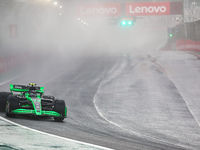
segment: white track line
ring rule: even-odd
[[[200,122],[198,122],[198,121],[190,108],[189,104],[188,103],[186,99],[185,101],[185,99],[182,95],[180,91],[178,89],[176,85],[173,81],[169,76],[165,70],[158,62],[154,62],[157,66],[160,71],[164,73],[173,84],[177,90],[184,101],[188,109],[188,110],[193,117],[199,127],[200,127]],[[196,56],[200,58],[199,54],[198,56],[197,54]]]
[[[26,73],[20,75],[9,80],[5,81],[1,83],[0,82],[0,86],[1,86],[14,80],[19,78],[28,73],[30,72],[26,72]]]
[[[100,111],[97,104],[96,103],[96,97],[100,88],[101,88],[103,80],[105,73],[105,67],[104,65],[104,70],[102,75],[101,80],[98,87],[96,92],[93,98],[93,103],[97,112],[104,120],[113,125],[122,129],[123,130],[133,134],[139,137],[142,137],[148,139],[146,140],[151,139],[154,141],[159,142],[163,144],[167,144],[171,146],[183,149],[187,148],[188,150],[190,149],[192,150],[192,148],[186,146],[179,143],[175,144],[176,143],[171,143],[170,141],[159,139],[155,137],[147,135],[134,131],[128,129],[116,123],[111,121],[105,117],[104,116]]]
[[[96,145],[88,143],[75,140],[74,140],[67,138],[51,134],[44,132],[34,129],[27,127],[11,121],[4,118],[0,116],[0,119],[6,122],[19,127],[29,130],[35,132],[49,136],[55,137],[57,138],[71,142],[72,142],[85,145],[90,146],[97,148],[100,148],[106,150],[114,150],[112,149],[101,146]]]
[[[152,139],[155,143],[155,141],[159,142],[163,144],[167,144],[174,147],[183,149],[187,148],[188,150],[190,149],[192,150],[192,148],[178,143],[177,146],[175,143],[171,143],[170,141],[159,139],[155,137],[147,135],[134,131],[128,129],[116,123],[109,120],[105,117],[103,115],[100,111],[96,103],[96,97],[98,90],[97,91],[93,99],[93,101],[95,108],[97,112],[104,120],[113,125],[122,129],[123,130],[133,134],[139,137],[142,137],[148,140],[148,139]],[[101,83],[98,88],[99,89],[101,85]]]

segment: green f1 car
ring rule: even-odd
[[[63,100],[57,100],[52,96],[43,95],[44,93],[44,87],[40,87],[33,83],[28,84],[27,86],[23,85],[16,85],[10,84],[10,89],[11,93],[5,92],[1,92],[0,95],[0,99],[2,102],[6,100],[5,107],[5,113],[7,117],[15,117],[15,115],[19,115],[24,114],[34,116],[45,116],[54,117],[55,122],[56,121],[63,121],[67,116],[67,108],[65,105],[65,101]],[[20,92],[17,94],[13,94],[17,92]]]

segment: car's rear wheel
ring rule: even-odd
[[[12,110],[18,109],[19,107],[19,99],[17,97],[13,96],[9,96],[7,101],[6,108],[6,112],[5,113],[7,117],[15,117],[15,114],[12,114]]]
[[[63,100],[55,100],[54,105],[54,111],[59,112],[57,113],[61,114],[61,117],[54,117],[55,122],[56,121],[59,121],[60,122],[64,120],[65,116],[65,101]]]
[[[11,95],[11,93],[9,92],[0,92],[0,112],[5,112],[6,103],[9,95]]]

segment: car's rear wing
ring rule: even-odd
[[[16,92],[23,92],[30,91],[34,91],[42,93],[44,93],[44,87],[34,86],[30,86],[20,85],[16,85],[10,84],[10,91],[13,92],[13,91]]]

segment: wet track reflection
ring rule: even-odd
[[[200,103],[198,102],[200,86],[198,77],[200,74],[199,68],[200,64],[196,56],[182,52],[154,52],[146,54],[136,54],[124,55],[118,54],[106,56],[104,55],[81,57],[72,61],[63,60],[62,62],[46,63],[39,68],[41,73],[33,76],[29,74],[1,86],[0,90],[3,91],[8,88],[10,83],[17,84],[27,84],[30,82],[36,82],[37,84],[45,87],[45,93],[53,95],[59,99],[64,99],[68,108],[68,118],[61,123],[54,122],[51,118],[25,118],[27,117],[7,118],[13,121],[26,126],[46,132],[65,137],[77,140],[120,150],[145,149],[199,149],[200,131],[199,123],[200,110],[198,110]],[[62,68],[56,68],[58,64]],[[6,117],[2,112],[1,116]]]

